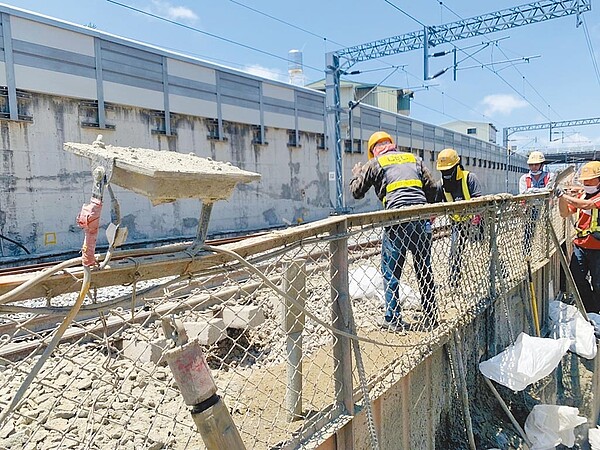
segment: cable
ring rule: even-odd
[[[416,18],[405,11],[403,10],[399,7],[388,0],[384,0],[385,2],[399,11],[403,14],[410,18],[414,21],[421,25],[421,26],[426,27],[426,25],[422,22],[417,19]]]
[[[526,101],[544,117],[551,122],[552,120],[543,112],[538,108],[528,99],[499,74],[498,71],[485,66],[477,59],[473,58],[477,62],[500,78],[503,81],[520,96]],[[524,82],[528,84],[537,95],[546,103],[550,110],[552,110],[560,119],[560,114],[555,110],[551,106],[538,90],[527,79],[518,69],[512,61],[508,61],[511,65],[521,76]],[[441,5],[461,20],[465,19],[441,1],[436,0]],[[496,42],[495,44],[506,59],[510,59],[501,47]],[[486,36],[482,36],[491,43],[494,42]],[[462,49],[458,49],[465,53]]]
[[[7,236],[0,234],[0,239],[3,239],[10,242],[19,247],[27,254],[30,254],[30,251],[23,245],[19,243],[19,242],[7,237]]]
[[[238,46],[287,62],[293,62],[287,58],[262,50],[252,46],[235,41],[231,39],[220,36],[167,18],[121,3],[115,0],[105,0],[108,2],[113,4],[130,10],[156,19],[161,20],[186,29]],[[304,64],[304,67],[323,73],[323,69]]]
[[[328,42],[330,42],[341,47],[348,47],[345,45],[332,40],[328,39],[324,36],[322,36],[311,31],[284,20],[276,17],[264,12],[251,7],[235,0],[228,0],[231,2],[254,12],[286,25],[313,36]]]
[[[592,42],[586,22],[582,16],[582,23],[587,46],[590,54],[596,77],[600,86],[600,72],[595,55],[593,48]]]

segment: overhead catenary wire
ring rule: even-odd
[[[200,29],[150,12],[113,0],[106,0],[107,2],[156,19],[190,30],[234,45],[238,46],[281,60],[288,62],[293,62],[290,59],[246,44],[221,36]],[[302,66],[322,73],[324,69],[315,67],[305,64]]]
[[[600,72],[593,47],[592,42],[586,22],[582,16],[582,24],[585,38],[588,49],[592,62],[597,81],[600,86]]]

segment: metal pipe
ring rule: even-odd
[[[456,356],[457,366],[459,374],[461,386],[460,393],[463,406],[463,410],[465,417],[466,430],[469,443],[471,450],[477,450],[475,442],[472,424],[472,420],[470,412],[469,399],[466,378],[464,365],[462,357],[462,344],[457,330],[453,335],[454,341],[454,347]]]
[[[305,263],[302,259],[291,262],[286,269],[283,281],[283,290],[289,296],[298,300],[298,306],[291,303],[284,297],[281,304],[282,309],[283,327],[286,337],[287,371],[286,406],[289,421],[294,421],[302,418],[302,392],[303,378],[302,355],[302,345],[303,341],[302,334],[305,322],[305,315],[303,311],[306,300],[306,278]]]
[[[532,444],[525,434],[525,432],[516,419],[492,383],[487,377],[483,376],[484,380],[488,385],[494,395],[509,418],[514,427],[515,427],[523,439],[526,445],[526,449],[530,448]]]

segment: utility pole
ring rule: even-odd
[[[428,69],[429,47],[539,22],[575,14],[577,18],[576,25],[580,23],[580,14],[591,10],[591,0],[545,0],[436,26],[427,26],[421,30],[331,52],[326,54],[326,117],[327,147],[331,153],[329,175],[330,201],[333,211],[338,214],[345,211],[343,188],[343,178],[341,125],[340,78],[350,67],[361,62],[423,48],[424,54],[424,78],[428,79]],[[510,157],[507,153],[507,164]]]

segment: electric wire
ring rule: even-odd
[[[546,99],[530,81],[525,76],[516,66],[513,62],[509,61],[510,64],[522,78],[523,82],[527,84],[539,97],[546,105],[550,111],[552,111],[561,121],[563,119],[560,113],[554,109]],[[519,93],[519,95],[546,118],[550,123],[552,120],[523,95]],[[465,19],[440,0],[439,1],[440,5],[441,5],[461,20]],[[600,73],[597,68],[593,54],[593,49],[591,52],[599,83],[600,85]],[[503,48],[497,43],[495,45],[505,58],[509,59]],[[494,70],[486,67],[486,69],[490,70],[508,84],[509,83],[498,74],[498,70]],[[577,131],[572,128],[569,128],[573,134],[577,134]],[[514,91],[518,93],[512,85],[509,85]],[[483,36],[486,40],[491,41],[487,36]],[[552,142],[552,136],[549,136],[549,141]],[[478,62],[479,62],[476,58],[472,58]],[[581,20],[584,21],[583,15]],[[585,27],[584,32],[587,30]]]
[[[330,42],[341,47],[348,47],[345,45],[340,43],[333,40],[329,39],[325,36],[322,36],[309,30],[274,16],[244,4],[238,1],[234,0],[228,0],[231,2],[242,7],[264,16],[281,23],[308,34],[323,40],[327,42]]]
[[[107,2],[156,19],[202,34],[231,44],[281,60],[288,62],[293,62],[289,59],[278,55],[231,39],[208,32],[162,16],[119,2],[115,0],[106,0]],[[307,64],[303,64],[304,67],[323,73],[323,68],[317,68]]]
[[[586,22],[582,16],[582,24],[585,38],[588,49],[592,62],[597,81],[600,86],[600,72],[593,48],[592,42]]]

